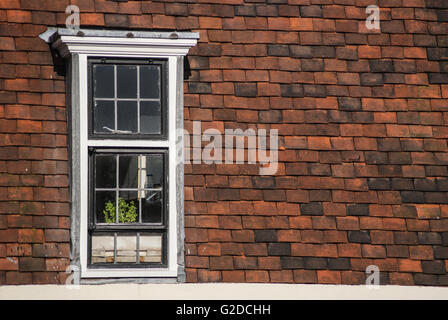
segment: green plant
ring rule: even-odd
[[[137,208],[133,201],[126,202],[123,198],[119,197],[118,202],[118,223],[131,223],[137,221]],[[116,209],[114,201],[109,201],[105,203],[105,208],[103,211],[106,223],[116,223]]]

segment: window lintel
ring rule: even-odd
[[[99,55],[118,55],[163,56],[185,56],[190,48],[197,44],[199,37],[199,33],[193,32],[184,32],[174,31],[170,32],[162,31],[145,31],[123,30],[71,29],[50,27],[43,33],[38,36],[57,50],[62,57],[66,57],[73,53]]]

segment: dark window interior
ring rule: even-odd
[[[166,75],[166,60],[126,60],[92,59],[89,61],[90,83],[90,110],[91,118],[89,128],[90,138],[101,138],[114,136],[126,139],[166,138],[166,92],[164,88]]]

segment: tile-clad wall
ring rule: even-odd
[[[448,168],[447,140],[448,136],[448,3],[443,0],[262,0],[138,1],[121,2],[94,0],[1,0],[0,8],[0,284],[64,283],[69,262],[69,230],[70,226],[65,78],[55,73],[49,46],[36,36],[50,26],[65,26],[67,4],[79,5],[81,13],[81,28],[193,30],[200,32],[201,40],[188,54],[192,75],[185,83],[185,128],[192,133],[193,121],[201,121],[202,129],[279,129],[279,166],[275,176],[259,176],[259,164],[190,164],[185,166],[185,198],[186,270],[188,282],[264,282],[365,284],[367,266],[376,265],[381,270],[381,284],[418,285],[448,285]],[[381,31],[365,29],[366,9],[370,4],[381,7]]]

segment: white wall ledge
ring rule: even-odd
[[[35,285],[13,286],[0,286],[0,300],[51,300],[55,299],[62,300],[106,300],[150,300],[154,299],[163,300],[444,300],[448,299],[448,288],[442,287],[394,286],[382,286],[378,289],[370,289],[363,285],[314,285],[292,284],[235,284],[213,283],[201,284],[115,284],[93,285],[82,285],[77,288],[63,285]]]
[[[197,44],[199,37],[199,33],[193,32],[180,32],[176,31],[168,32],[151,31],[115,30],[75,29],[55,28],[51,27],[38,36],[44,41],[51,44],[53,48],[57,50],[62,57],[66,57],[73,53],[82,54],[113,56],[119,55],[134,56],[185,56],[190,48]]]

